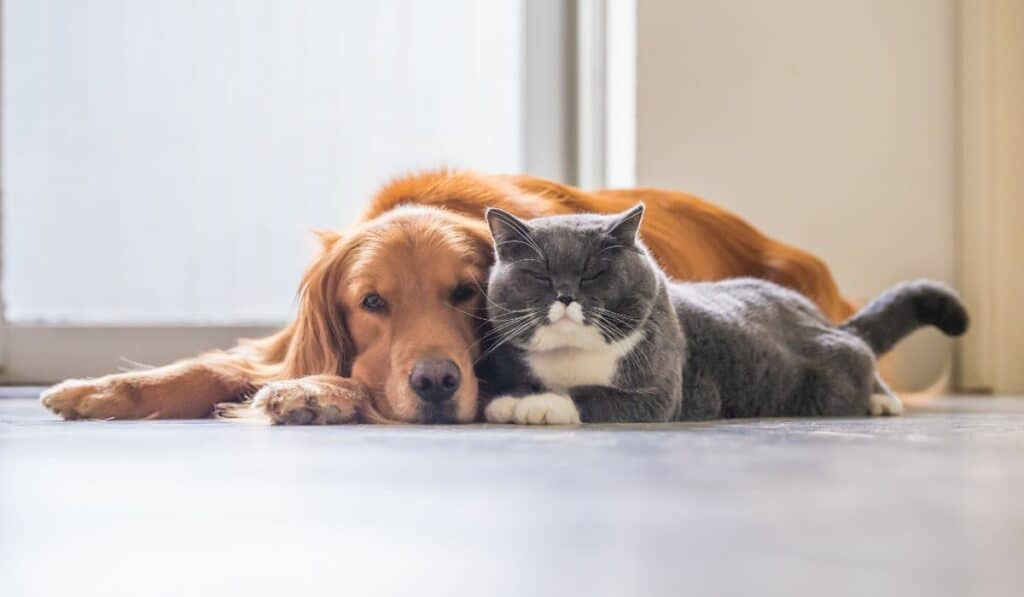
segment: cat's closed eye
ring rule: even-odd
[[[608,267],[603,267],[603,268],[589,272],[585,272],[581,279],[584,282],[591,282],[596,281],[603,277],[608,271]]]
[[[523,270],[523,273],[527,276],[541,282],[548,283],[551,281],[548,275],[540,272],[529,270]]]

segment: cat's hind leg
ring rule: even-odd
[[[869,398],[868,403],[868,411],[871,416],[899,416],[903,414],[903,404],[899,399],[885,384],[876,374],[872,393]]]

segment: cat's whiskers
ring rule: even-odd
[[[521,309],[509,310],[492,319],[493,320],[500,320],[508,317],[525,313],[534,313],[544,311],[546,312],[547,308],[543,309],[535,306],[529,306]]]
[[[529,313],[515,318],[499,322],[496,324],[492,325],[492,329],[482,336],[480,340],[485,340],[489,339],[493,336],[502,334],[508,330],[517,326],[522,323],[531,319],[532,317]]]
[[[610,310],[600,307],[594,307],[593,310],[596,318],[607,324],[617,332],[614,336],[625,337],[629,329],[633,329],[642,321],[641,318],[629,316]]]
[[[490,320],[492,323],[494,328],[500,328],[509,325],[513,325],[535,315],[541,314],[541,311],[536,309],[530,309],[524,313],[500,318],[494,318]]]
[[[621,338],[623,334],[617,330],[616,330],[606,322],[602,321],[598,318],[591,320],[595,326],[606,336],[608,340],[613,341]]]
[[[535,310],[533,308],[513,309],[509,309],[506,307],[497,303],[489,296],[487,292],[482,286],[479,281],[474,279],[473,282],[484,298],[488,305],[500,310],[505,314],[522,313]]]
[[[476,320],[483,322],[500,322],[508,320],[515,319],[515,317],[501,317],[491,318],[473,313],[459,308],[454,305],[446,303],[447,307]],[[508,312],[502,315],[508,315],[514,313],[520,313],[527,314],[536,310],[532,308],[523,308],[525,309],[512,310],[504,309]],[[486,295],[486,292],[481,295],[490,300]],[[501,306],[495,304],[495,306],[501,308]]]
[[[500,338],[507,334],[513,336],[521,332],[517,328],[524,325],[527,327],[535,322],[540,320],[541,316],[535,312],[502,321],[492,327],[490,331],[483,335],[476,341],[469,345],[468,349],[471,351],[478,345],[487,341],[492,340],[496,337]],[[492,349],[480,357],[478,361],[494,350]]]
[[[628,325],[637,323],[640,321],[639,318],[635,318],[621,315],[613,313],[598,313],[599,316],[607,321],[611,321]]]
[[[639,322],[640,318],[627,315],[599,306],[592,306],[591,310],[599,314],[607,319],[619,321],[629,324],[633,324]]]
[[[490,321],[489,318],[471,313],[467,311],[460,309],[453,305],[446,303],[446,306],[458,312],[477,320],[484,321],[482,322]]]
[[[628,336],[627,330],[621,328],[632,328],[638,320],[606,309],[595,308],[594,324],[611,340],[616,341]],[[652,365],[649,355],[635,349],[625,355],[621,366],[630,367],[641,370],[649,370]],[[618,318],[619,323],[616,324],[613,318]]]
[[[633,327],[634,323],[624,316],[598,306],[594,306],[589,309],[591,321],[608,336],[613,339],[617,339],[625,336],[624,328]]]
[[[594,320],[598,321],[607,326],[611,329],[616,331],[620,331],[624,328],[629,326],[624,322],[612,319],[602,315],[596,315]]]
[[[534,325],[543,318],[543,315],[537,315],[532,319],[520,325],[503,336],[502,339],[481,354],[474,362],[475,365],[494,352],[521,332],[525,331]]]

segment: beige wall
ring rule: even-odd
[[[965,387],[1024,395],[1024,369],[1021,365],[1020,350],[1024,345],[1024,240],[1024,118],[1024,4],[1018,0],[966,0],[959,3],[960,77],[959,81],[961,166],[958,214],[959,236],[958,274],[972,317],[972,331],[960,346],[960,378]]]
[[[899,280],[923,276],[954,281],[954,197],[956,185],[955,92],[956,37],[953,0],[729,0],[639,0],[637,32],[637,183],[685,189],[737,211],[768,233],[819,254],[829,262],[844,292],[855,298],[867,298]],[[918,387],[936,376],[949,358],[951,344],[929,331],[906,343],[897,360],[902,380]]]

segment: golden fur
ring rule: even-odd
[[[492,205],[524,217],[583,212],[619,212],[641,200],[648,206],[641,234],[668,274],[683,280],[714,280],[739,276],[758,276],[801,291],[836,322],[846,318],[854,309],[840,294],[827,266],[812,255],[769,238],[732,213],[688,194],[654,189],[583,191],[569,186],[526,176],[490,176],[467,172],[436,171],[401,178],[384,187],[371,202],[355,228],[344,233],[320,232],[323,250],[302,279],[298,316],[286,328],[268,338],[241,341],[234,349],[201,355],[165,367],[86,380],[69,380],[44,392],[42,403],[65,418],[192,418],[208,416],[218,403],[236,401],[256,393],[250,404],[220,408],[224,416],[259,415],[280,423],[424,421],[423,404],[407,383],[413,364],[424,358],[448,358],[458,365],[464,381],[445,409],[446,420],[465,423],[478,417],[478,387],[472,365],[478,357],[482,285],[493,255],[482,211]],[[369,312],[359,306],[369,291],[387,300],[387,313]],[[460,303],[452,303],[454,290],[465,285],[478,290]]]

